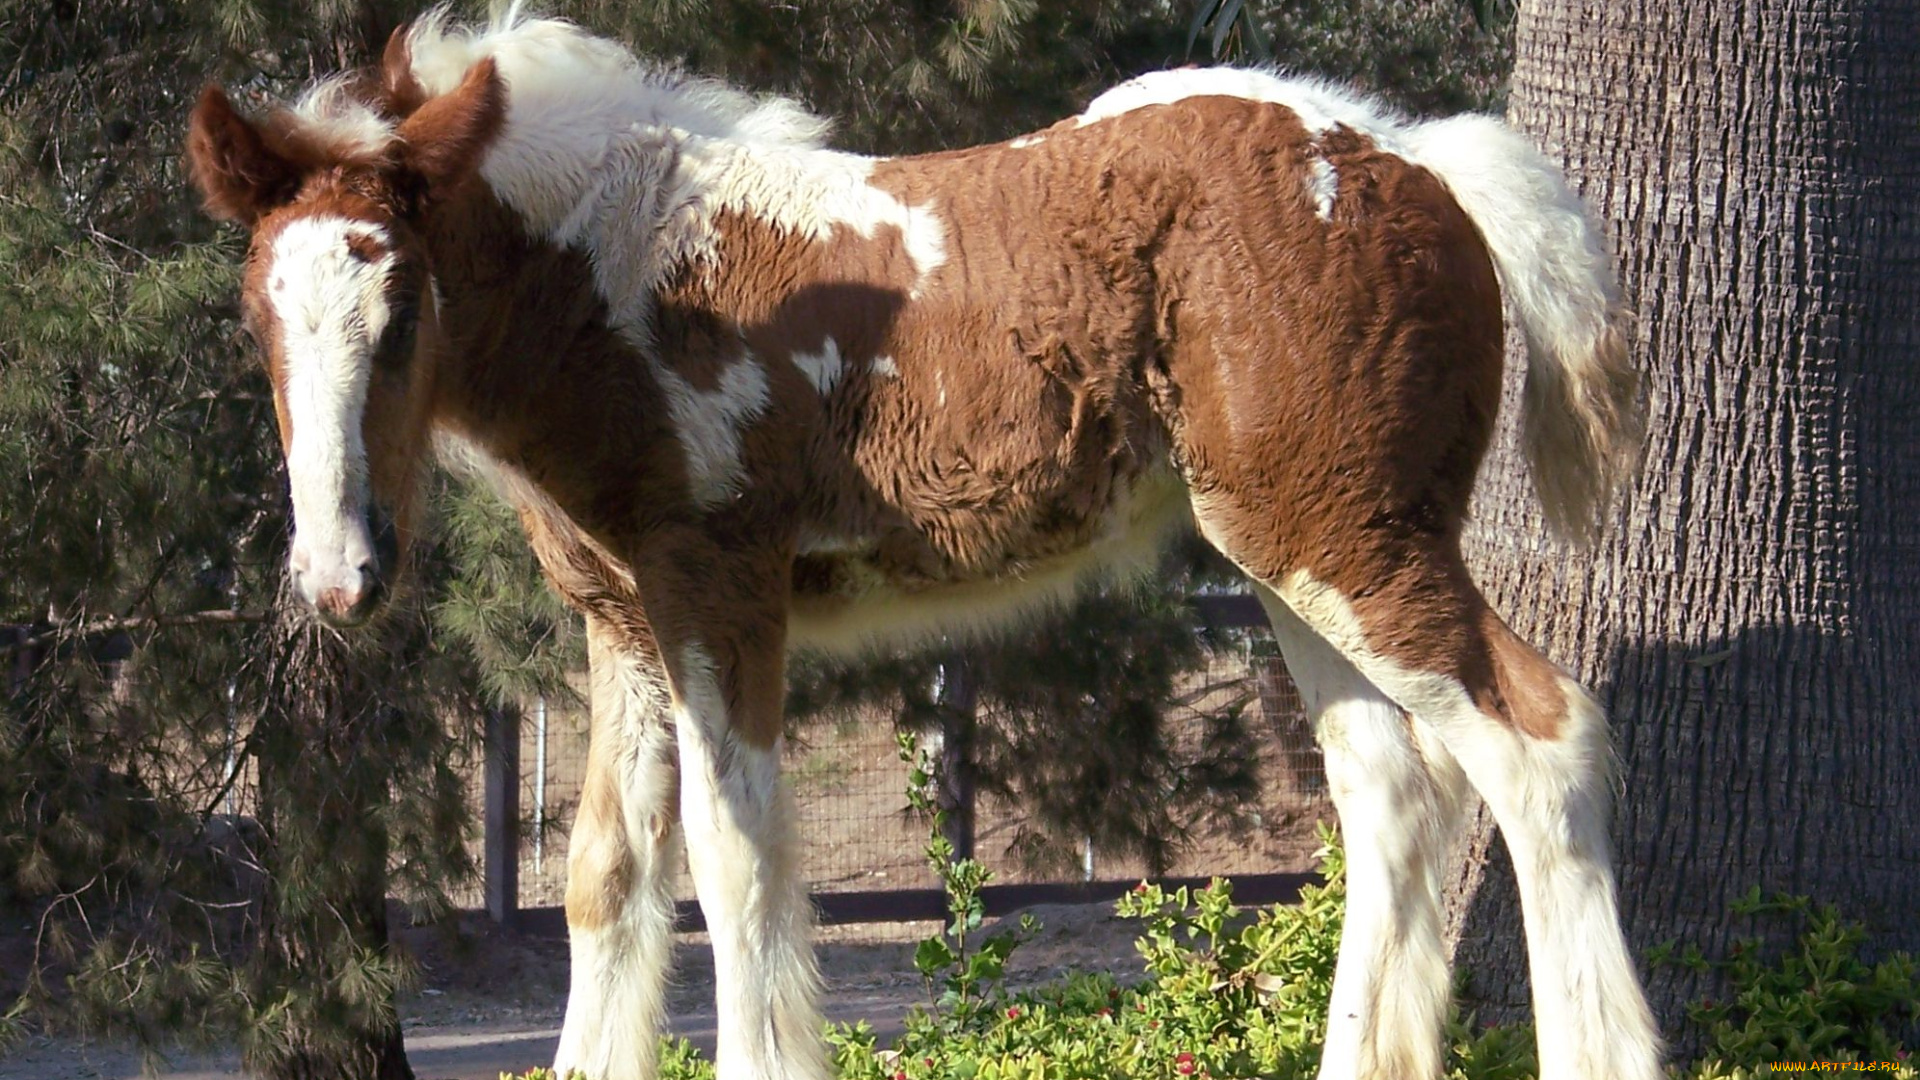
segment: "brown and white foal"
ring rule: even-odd
[[[553,586],[586,616],[592,663],[593,744],[568,864],[573,983],[556,1066],[605,1080],[653,1075],[672,907],[666,881],[683,839],[716,954],[723,1078],[826,1076],[791,812],[778,777],[784,656],[795,647],[839,651],[1006,624],[1103,576],[1143,574],[1175,531],[1194,527],[1251,576],[1315,719],[1347,845],[1350,895],[1321,1077],[1436,1077],[1449,980],[1437,900],[1442,863],[1469,788],[1489,801],[1513,854],[1524,902],[1544,1077],[1652,1080],[1659,1048],[1614,912],[1605,720],[1586,692],[1508,629],[1470,582],[1456,544],[1500,397],[1504,296],[1528,339],[1527,445],[1548,518],[1567,532],[1588,532],[1635,455],[1639,423],[1616,286],[1598,233],[1551,166],[1498,123],[1482,116],[1411,125],[1327,87],[1243,70],[1191,70],[1144,76],[1099,97],[1084,114],[1010,143],[883,161],[822,149],[822,124],[793,105],[654,70],[565,23],[508,19],[469,30],[430,16],[395,37],[382,65],[252,120],[210,88],[192,116],[190,164],[211,210],[252,229],[243,306],[271,370],[297,519],[291,572],[324,619],[344,626],[367,617],[399,563],[421,460],[432,441],[490,473],[517,507]]]

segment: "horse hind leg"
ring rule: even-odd
[[[1489,806],[1511,853],[1524,909],[1542,1080],[1571,1080],[1601,1076],[1651,1080],[1659,1075],[1659,1040],[1620,930],[1608,837],[1611,781],[1604,714],[1582,687],[1511,632],[1481,599],[1454,550],[1434,550],[1375,560],[1371,572],[1346,571],[1372,583],[1363,602],[1302,570],[1274,583],[1278,597],[1384,693],[1428,727]]]
[[[655,1074],[674,913],[669,874],[678,857],[677,770],[664,672],[646,654],[617,644],[607,626],[589,618],[592,729],[581,800],[569,844],[566,902],[571,958],[570,989],[554,1072],[564,1077],[574,1070],[598,1080],[650,1080]]]
[[[1449,966],[1443,945],[1440,900],[1442,866],[1460,819],[1465,784],[1446,752],[1424,746],[1405,712],[1269,590],[1259,589],[1285,661],[1313,720],[1316,738],[1323,751],[1329,788],[1339,814],[1346,856],[1347,904],[1319,1076],[1324,1080],[1375,1077],[1417,1080],[1440,1074],[1441,1029],[1449,997]]]

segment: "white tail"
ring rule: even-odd
[[[1645,425],[1638,373],[1629,356],[1631,314],[1624,304],[1604,238],[1579,197],[1568,188],[1559,170],[1519,135],[1491,116],[1465,115],[1415,127],[1406,134],[1416,160],[1439,176],[1480,230],[1489,247],[1503,291],[1516,313],[1529,350],[1523,420],[1524,446],[1547,523],[1556,533],[1582,543],[1592,539],[1614,494],[1638,465]]]

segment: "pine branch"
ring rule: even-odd
[[[265,611],[255,611],[216,609],[195,612],[177,613],[155,613],[146,615],[105,618],[82,623],[74,622],[61,623],[35,633],[22,634],[28,627],[17,624],[11,628],[16,631],[12,642],[0,643],[0,652],[10,653],[38,648],[68,637],[97,637],[120,632],[193,626],[217,626],[255,624],[266,621],[272,613]]]

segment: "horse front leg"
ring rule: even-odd
[[[671,678],[681,780],[681,815],[694,882],[714,953],[718,1027],[716,1066],[719,1080],[823,1080],[830,1075],[817,1003],[819,980],[810,943],[813,912],[797,861],[794,808],[779,771],[783,738],[785,561],[753,559],[706,550],[694,555],[664,555],[641,560],[652,580],[643,584]],[[676,568],[705,567],[699,581],[675,579]]]
[[[555,1068],[561,1078],[576,1070],[593,1080],[651,1080],[655,1076],[674,913],[669,877],[678,855],[678,771],[667,676],[649,632],[632,619],[619,626],[589,616],[588,621],[592,719],[587,769],[569,848],[566,902],[571,958],[571,984]]]

